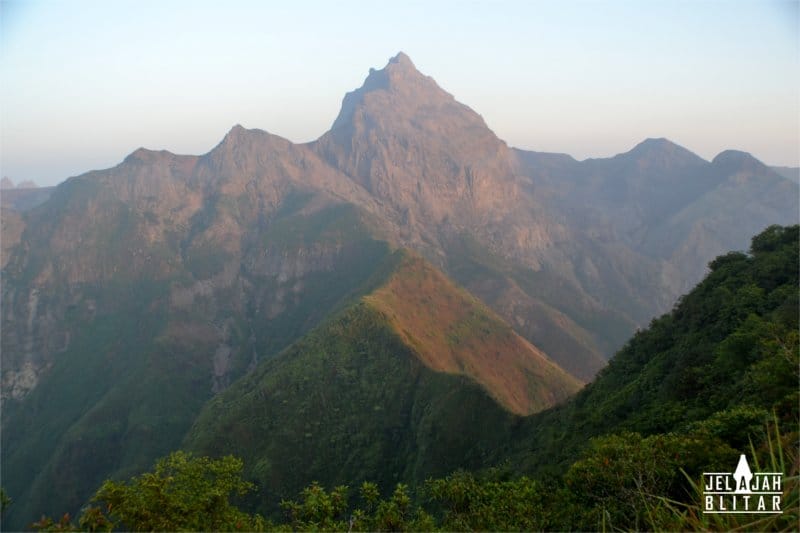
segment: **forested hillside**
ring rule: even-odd
[[[742,426],[729,428],[731,437],[751,426],[756,413],[766,413],[775,408],[784,421],[797,421],[798,347],[798,226],[786,227],[772,226],[754,238],[748,254],[733,251],[710,262],[710,273],[696,288],[682,298],[673,311],[653,321],[648,328],[636,334],[592,383],[568,403],[529,420],[522,440],[538,453],[522,451],[518,457],[525,470],[537,471],[554,467],[556,457],[568,461],[589,437],[621,430],[652,434],[686,430],[691,424],[717,416]],[[754,416],[726,416],[721,413],[748,408]],[[738,446],[748,443],[745,431],[733,442]]]
[[[754,238],[749,254],[732,252],[712,261],[710,274],[669,312],[635,335],[591,385],[566,404],[527,418],[504,414],[494,425],[477,428],[475,434],[451,434],[444,425],[435,433],[456,443],[492,441],[491,456],[473,456],[475,468],[424,482],[398,476],[396,489],[381,500],[379,487],[364,479],[342,479],[344,485],[328,490],[310,480],[296,501],[286,501],[267,520],[232,508],[228,496],[253,490],[247,500],[237,500],[242,507],[278,508],[266,478],[257,479],[256,485],[237,484],[243,466],[230,459],[217,463],[176,454],[161,463],[155,473],[124,483],[108,482],[95,498],[99,507],[86,512],[81,527],[116,523],[137,530],[182,526],[186,508],[205,526],[222,529],[443,530],[499,530],[524,529],[567,530],[632,529],[795,530],[800,506],[798,495],[798,227],[772,226]],[[703,471],[731,471],[739,455],[745,453],[759,470],[783,471],[783,515],[702,515],[697,484]],[[363,358],[355,338],[348,343],[338,343],[337,353]],[[378,446],[387,435],[370,431],[363,436]],[[347,320],[372,320],[361,308]],[[241,416],[239,432],[257,419]],[[387,332],[385,323],[375,322],[370,331]],[[477,404],[455,399],[468,413]],[[41,527],[62,527],[44,520]]]

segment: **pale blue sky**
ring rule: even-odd
[[[313,141],[330,127],[345,93],[361,85],[370,67],[381,68],[399,49],[408,53],[419,69],[464,103],[479,112],[497,135],[513,146],[537,150],[566,152],[578,158],[607,156],[626,151],[646,137],[667,137],[708,159],[728,147],[748,151],[769,164],[797,165],[800,140],[800,47],[798,33],[798,1],[474,1],[314,2],[176,1],[1,1],[2,175],[49,185],[92,169],[114,166],[138,146],[195,154],[208,152],[234,123],[269,131],[297,142]]]

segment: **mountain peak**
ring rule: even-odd
[[[697,164],[705,162],[702,158],[685,148],[665,138],[648,138],[638,144],[628,152],[624,154],[619,155],[623,157],[633,156],[640,164],[651,165],[667,166],[691,164]]]
[[[647,138],[635,146],[633,150],[642,149],[661,149],[670,147],[675,146],[679,146],[671,141],[663,137],[659,137],[657,138]]]
[[[389,60],[389,65],[399,65],[404,67],[408,67],[412,68],[416,70],[415,66],[408,55],[401,51]]]
[[[738,173],[742,172],[753,173],[762,173],[769,170],[762,162],[747,152],[736,150],[725,150],[719,154],[712,160],[712,164],[727,173]]]
[[[488,128],[482,117],[441,88],[433,79],[417,71],[408,56],[401,52],[391,59],[382,70],[372,70],[362,86],[346,95],[339,114],[330,131],[321,137],[315,146],[319,154],[338,169],[353,177],[368,191],[391,203],[402,213],[410,209],[411,217],[421,216],[439,222],[447,218],[465,216],[463,209],[455,214],[453,205],[460,202],[464,208],[482,210],[492,203],[514,201],[513,171],[507,146]]]
[[[686,149],[666,138],[661,137],[659,138],[647,138],[636,145],[629,153],[634,154],[640,154],[656,152],[664,152],[687,151]]]
[[[389,60],[385,67],[379,70],[370,67],[369,73],[361,87],[345,95],[339,115],[333,125],[333,129],[348,125],[356,108],[365,101],[368,95],[375,93],[385,93],[403,97],[404,100],[419,101],[442,98],[452,100],[452,96],[438,86],[432,78],[421,73],[405,53],[399,52]]]
[[[371,71],[371,73],[382,73],[386,76],[389,88],[397,90],[405,87],[418,89],[425,88],[429,89],[434,88],[439,91],[443,92],[430,77],[423,74],[418,70],[408,55],[401,51],[397,53],[394,57],[390,58],[386,66],[380,71]]]
[[[259,128],[248,129],[237,123],[226,134],[220,142],[217,148],[223,146],[233,147],[234,146],[239,146],[257,139],[262,140],[278,140],[282,144],[289,142],[284,139]]]
[[[124,162],[129,163],[135,162],[142,163],[150,162],[170,156],[175,155],[166,150],[152,150],[140,147],[127,156],[124,160]]]
[[[712,161],[712,163],[719,164],[732,162],[741,163],[754,163],[752,162],[760,163],[760,161],[750,154],[750,153],[738,150],[729,149],[719,153]]]
[[[223,139],[223,142],[230,141],[235,141],[247,135],[250,130],[247,129],[237,123],[230,129]]]

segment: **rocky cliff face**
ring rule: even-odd
[[[481,117],[440,88],[432,78],[422,75],[405,54],[399,53],[380,71],[372,70],[360,89],[347,94],[340,113],[331,130],[313,146],[338,168],[357,180],[376,197],[386,201],[399,210],[411,209],[426,222],[440,223],[447,217],[455,223],[475,224],[498,209],[506,210],[510,201],[516,202],[516,185],[510,162],[508,147],[491,132]]]
[[[376,198],[385,203],[412,240],[439,242],[442,232],[464,230],[478,232],[507,253],[524,256],[550,245],[553,232],[550,221],[532,215],[532,205],[519,195],[519,182],[509,148],[495,136],[479,115],[439,87],[433,79],[420,73],[405,54],[399,53],[383,70],[371,70],[362,87],[346,95],[339,115],[331,130],[310,146],[337,168],[357,181]]]

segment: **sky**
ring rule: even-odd
[[[140,146],[194,155],[209,152],[234,124],[263,129],[296,142],[314,141],[332,125],[345,93],[360,86],[371,67],[382,68],[399,50],[407,53],[421,72],[483,116],[489,127],[511,146],[540,151],[565,152],[577,158],[604,157],[627,151],[646,137],[666,137],[709,160],[725,149],[745,150],[770,165],[800,166],[800,0],[582,1],[254,1],[0,0],[0,173],[18,183],[26,179],[47,186],[87,171],[115,165]]]

